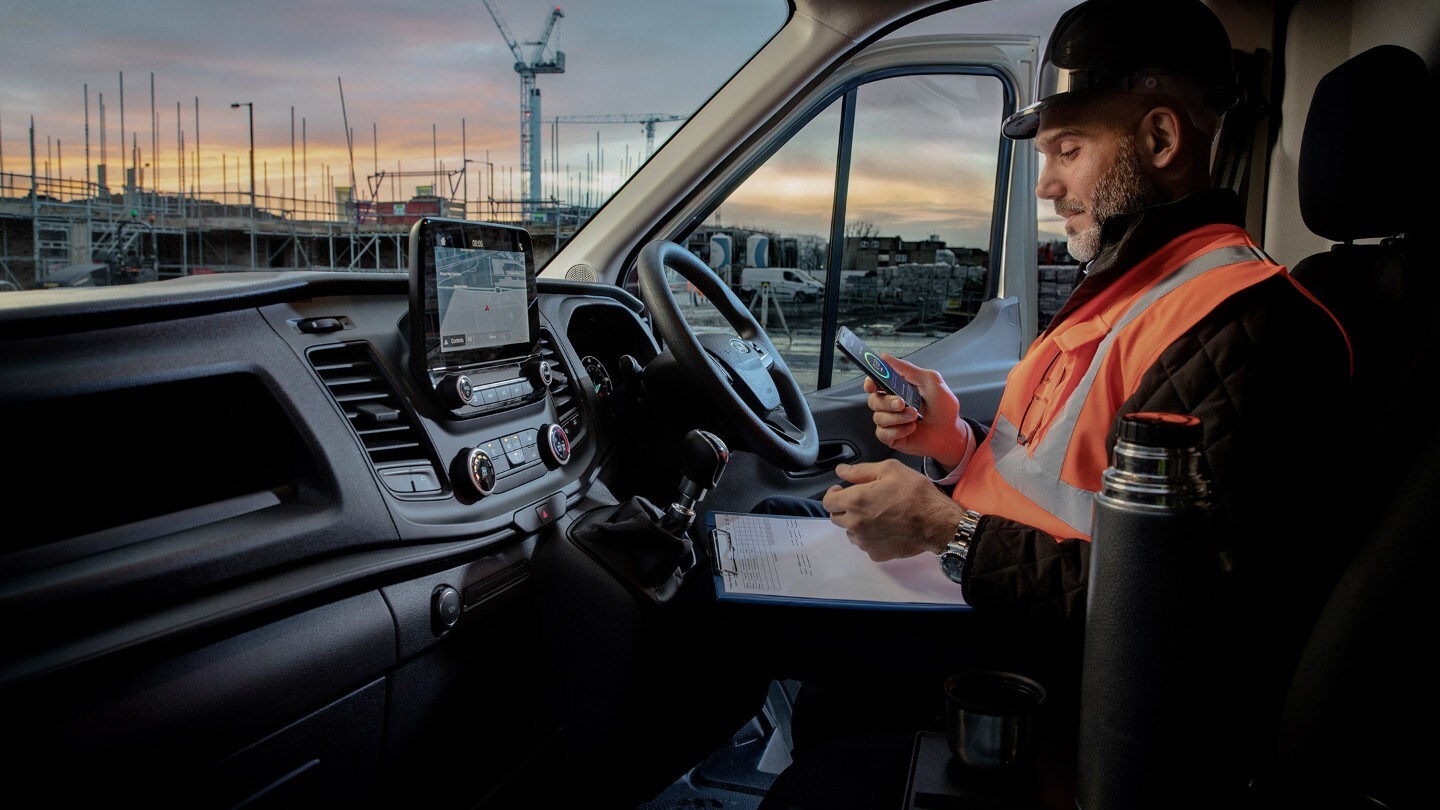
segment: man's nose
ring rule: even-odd
[[[1035,192],[1038,198],[1049,200],[1058,200],[1064,197],[1064,187],[1050,167],[1048,162],[1042,156],[1041,163],[1042,163],[1037,181]]]

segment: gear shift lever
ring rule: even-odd
[[[729,458],[728,448],[718,436],[707,431],[692,429],[686,435],[682,443],[681,454],[681,466],[682,478],[677,498],[668,508],[661,521],[661,528],[677,536],[688,530],[695,517],[694,506],[703,499],[707,491],[714,488],[718,484]]]

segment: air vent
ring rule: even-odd
[[[404,462],[429,465],[431,460],[415,420],[375,361],[367,343],[345,343],[311,349],[308,354],[310,362],[329,392],[346,416],[376,468]]]
[[[550,397],[559,422],[569,436],[572,446],[577,444],[583,435],[582,403],[578,397],[569,369],[548,330],[542,329],[538,347],[542,359],[551,365],[552,379],[549,388]]]

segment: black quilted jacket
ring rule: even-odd
[[[1297,626],[1296,612],[1312,615],[1334,572],[1326,547],[1345,541],[1335,525],[1332,505],[1355,461],[1346,448],[1346,418],[1334,408],[1350,379],[1350,358],[1344,334],[1330,316],[1280,276],[1236,294],[1166,350],[1119,412],[1166,411],[1194,414],[1202,420],[1204,466],[1220,509],[1222,547],[1216,559],[1232,592],[1226,601],[1245,621],[1274,622],[1275,629]],[[1057,542],[1047,533],[1004,517],[983,517],[971,547],[963,589],[967,601],[982,612],[1027,626],[1081,625],[1085,608],[1090,543],[1079,538]],[[1105,222],[1101,251],[1052,324],[1174,237],[1201,225],[1220,222],[1243,225],[1234,193],[1217,189]],[[1112,426],[1108,445],[1113,449],[1117,430]]]

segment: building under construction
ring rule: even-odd
[[[528,225],[540,263],[593,212],[554,202],[525,202],[466,198],[457,184],[443,182],[417,186],[414,194],[403,200],[376,199],[390,179],[381,174],[371,179],[370,194],[356,195],[347,187],[333,189],[330,198],[321,200],[263,196],[237,191],[202,195],[179,194],[128,183],[117,193],[103,184],[17,173],[0,173],[0,290],[42,287],[67,269],[115,257],[144,268],[147,278],[167,278],[206,273],[276,269],[407,272],[409,233],[414,221],[423,216],[469,217]]]

